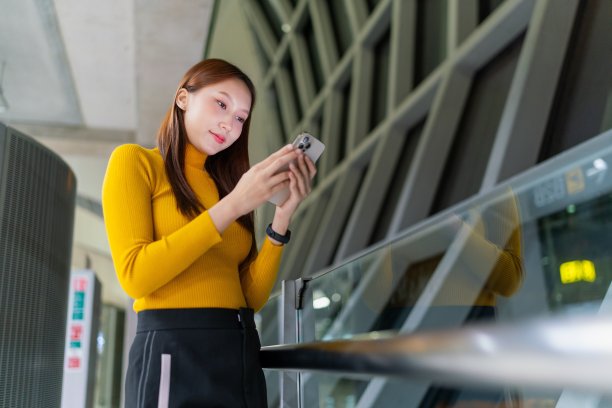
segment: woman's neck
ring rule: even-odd
[[[207,154],[199,151],[195,146],[188,142],[185,149],[185,165],[196,167],[200,169],[204,169],[204,164],[208,156]]]

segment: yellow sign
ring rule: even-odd
[[[589,260],[576,260],[563,263],[560,267],[560,279],[563,284],[568,284],[578,282],[580,281],[591,282],[595,281],[596,277],[596,273],[594,263]]]

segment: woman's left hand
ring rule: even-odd
[[[297,160],[289,165],[289,184],[290,196],[284,203],[276,207],[275,219],[279,217],[288,224],[292,216],[306,196],[311,192],[311,182],[316,174],[317,170],[311,159],[301,152],[299,152]]]

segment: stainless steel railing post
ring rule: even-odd
[[[282,344],[293,344],[303,342],[310,342],[314,340],[314,311],[312,305],[312,291],[307,290],[308,277],[295,280],[286,280],[282,282],[280,328],[280,335]],[[283,371],[280,376],[280,400],[282,408],[300,408],[304,406],[309,406],[318,399],[318,388],[314,383],[308,385],[306,392],[303,388],[302,379],[303,374],[297,372]]]

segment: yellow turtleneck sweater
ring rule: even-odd
[[[275,282],[283,247],[272,244],[267,237],[257,257],[246,272],[239,276],[239,265],[248,255],[251,245],[251,234],[235,221],[220,235],[206,210],[191,220],[180,213],[165,171],[163,160],[158,148],[148,149],[132,144],[116,147],[110,158],[103,186],[102,201],[105,223],[112,256],[120,284],[129,296],[135,299],[134,311],[168,308],[231,308],[250,307],[258,311],[265,303]],[[205,208],[210,208],[219,201],[218,191],[214,182],[204,168],[206,155],[187,143],[185,162],[185,173],[187,181]]]

